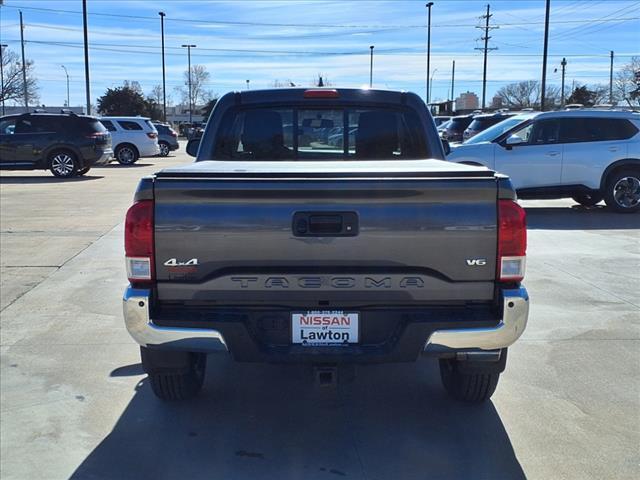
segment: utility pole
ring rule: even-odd
[[[183,44],[182,47],[188,49],[188,78],[189,100],[189,123],[192,124],[192,113],[193,107],[192,92],[191,69],[191,56],[190,52],[191,48],[195,48],[197,45],[189,44]]]
[[[612,106],[613,104],[613,71],[614,55],[614,51],[610,51],[610,74],[609,95],[609,102]]]
[[[21,48],[22,62],[23,93],[24,99],[25,112],[28,112],[29,107],[28,105],[29,101],[28,96],[28,92],[26,74],[26,66],[24,44],[24,27],[23,20],[22,11],[19,12],[20,22]]]
[[[5,113],[5,101],[4,88],[3,67],[3,62],[2,55],[3,49],[7,47],[9,45],[5,44],[0,44],[0,94],[2,94],[2,114],[4,117]]]
[[[431,36],[431,8],[434,3],[429,1],[426,5],[428,12],[428,16],[427,39],[427,61],[426,84],[426,103],[428,106],[430,99],[430,58]]]
[[[86,109],[87,115],[91,115],[90,84],[89,63],[88,40],[88,32],[87,13],[87,9],[86,0],[82,0],[83,14],[84,49],[85,75]]]
[[[161,44],[162,66],[162,78],[163,100],[163,121],[166,122],[166,84],[165,61],[165,53],[164,30],[164,18],[166,15],[166,13],[162,11],[158,12],[161,19]]]
[[[479,38],[484,41],[484,48],[475,48],[475,50],[483,51],[484,56],[483,67],[483,76],[482,99],[482,110],[486,109],[485,108],[486,102],[486,92],[487,70],[487,60],[488,52],[493,50],[497,50],[497,47],[488,48],[488,42],[490,38],[489,33],[490,30],[500,28],[496,26],[491,27],[489,24],[490,19],[493,15],[490,12],[490,6],[491,5],[487,4],[486,9],[486,14],[480,17],[481,19],[485,19],[485,26],[478,26],[475,28],[484,29],[484,35]]]
[[[70,107],[70,103],[69,86],[69,75],[67,69],[64,65],[62,65],[60,66],[64,69],[66,76],[67,96],[67,103],[66,101],[67,107]]]
[[[374,46],[372,45],[368,48],[370,48],[370,77],[369,88],[372,88],[373,62],[373,54]]]
[[[455,100],[454,93],[455,72],[455,60],[453,60],[452,63],[451,87],[451,102],[452,102],[451,107],[451,111],[453,114]]]
[[[546,93],[546,75],[547,65],[548,43],[549,28],[550,6],[550,0],[546,0],[545,24],[544,37],[543,63],[542,68],[541,100],[540,106],[540,110],[543,111],[545,110]]]
[[[250,81],[248,78],[246,81],[246,89],[249,90],[250,88]]]
[[[567,63],[566,58],[563,58],[561,62],[562,71],[561,80],[561,108],[564,108],[565,104],[565,71]]]

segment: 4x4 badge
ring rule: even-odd
[[[166,266],[172,267],[181,266],[197,266],[198,264],[198,260],[197,258],[193,258],[185,262],[179,262],[176,258],[172,258],[164,262],[165,267]]]

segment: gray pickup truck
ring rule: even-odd
[[[201,139],[191,141],[186,150],[197,158],[194,164],[164,170],[141,180],[125,222],[126,265],[130,283],[124,295],[124,319],[129,332],[141,346],[142,362],[155,395],[167,401],[195,396],[203,385],[207,354],[229,354],[239,362],[307,363],[316,367],[320,381],[333,382],[335,368],[346,364],[416,361],[421,355],[439,358],[443,386],[457,400],[481,403],[491,397],[506,363],[507,349],[523,333],[528,317],[528,294],[520,283],[524,274],[526,242],[525,216],[508,178],[485,168],[444,162],[443,147],[429,113],[419,96],[406,92],[348,89],[281,89],[230,93],[218,100]]]

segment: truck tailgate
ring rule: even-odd
[[[275,162],[271,163],[207,162],[159,172],[155,181],[155,242],[157,293],[160,302],[227,305],[284,305],[292,307],[312,308],[452,302],[487,301],[493,299],[497,240],[496,225],[497,181],[492,171],[437,161],[391,161],[387,162]]]

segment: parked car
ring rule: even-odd
[[[153,122],[153,124],[156,129],[158,133],[158,143],[160,150],[160,156],[164,157],[168,156],[170,152],[179,149],[178,134],[169,124],[166,124],[157,122]]]
[[[473,119],[475,115],[473,114],[469,114],[467,115],[463,115],[452,117],[447,127],[443,130],[442,134],[442,138],[450,142],[461,142],[463,139],[463,133],[465,129],[469,126]]]
[[[115,159],[122,165],[132,165],[141,157],[150,157],[158,155],[161,152],[158,144],[158,133],[155,127],[149,118],[135,116],[133,117],[125,117],[107,116],[99,119],[111,134]]]
[[[411,362],[424,355],[438,358],[444,388],[457,400],[480,403],[491,396],[506,365],[507,349],[524,332],[528,315],[528,295],[521,283],[524,274],[526,241],[525,212],[517,203],[509,179],[484,168],[446,162],[434,124],[420,96],[411,93],[376,90],[299,88],[233,92],[218,100],[202,139],[189,141],[187,153],[198,156],[193,164],[165,169],[140,181],[125,221],[125,248],[129,286],[124,293],[124,316],[127,329],[141,347],[141,359],[153,391],[160,399],[173,400],[193,397],[202,387],[208,354],[227,354],[239,362],[305,363],[315,365],[318,382],[335,383],[337,364]],[[333,119],[335,127],[358,126],[353,143],[345,149],[309,149],[296,142],[305,118]],[[285,142],[282,129],[294,119],[292,141]],[[318,145],[325,132],[306,132]]]
[[[467,128],[463,131],[463,141],[467,140],[490,127],[502,121],[515,115],[515,113],[494,113],[490,114],[482,114],[474,116],[473,119]]]
[[[581,109],[576,110],[535,113],[529,113],[513,117],[493,126],[454,149],[446,159],[453,162],[483,165],[508,175],[512,180],[520,198],[555,198],[570,197],[582,205],[592,206],[604,199],[608,207],[617,212],[637,212],[640,208],[640,113]]]
[[[438,115],[440,116],[435,116],[433,117],[435,125],[437,127],[448,121],[453,117],[449,116],[446,116]]]
[[[108,163],[113,154],[111,136],[97,118],[71,113],[60,114],[42,113],[26,113],[0,117],[0,169],[48,169],[57,177],[66,178],[86,174],[92,166]]]

